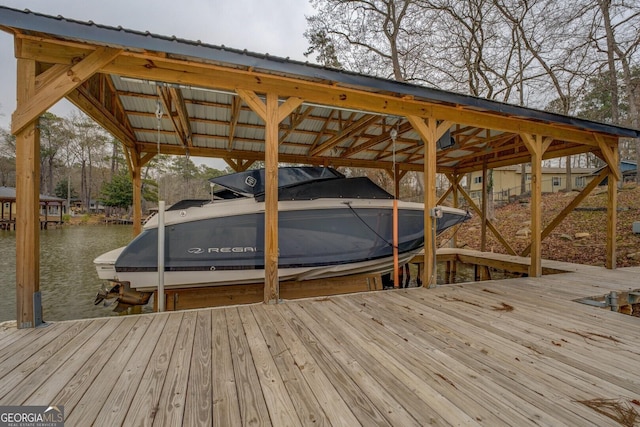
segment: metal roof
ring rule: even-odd
[[[15,201],[16,197],[16,191],[15,187],[4,187],[3,185],[0,189],[0,201],[4,202],[7,201]],[[65,199],[60,198],[52,196],[44,195],[40,194],[39,199],[41,203],[60,203],[65,202]]]
[[[0,27],[18,37],[46,36],[53,42],[62,41],[122,48],[129,52],[144,52],[162,53],[164,58],[198,64],[210,64],[231,69],[319,84],[415,101],[458,108],[463,111],[483,113],[618,137],[640,138],[637,130],[570,117],[475,97],[328,68],[313,64],[167,36],[57,17],[0,6]],[[246,158],[248,153],[264,153],[264,125],[259,117],[231,91],[154,80],[134,79],[114,74],[93,76],[102,81],[85,84],[84,92],[90,94],[93,86],[106,86],[123,112],[123,127],[133,135],[136,143],[146,144],[146,150],[160,138],[161,145],[193,154],[228,157]],[[422,140],[403,117],[359,110],[352,110],[305,102],[280,124],[280,156],[301,162],[305,157],[314,162],[342,159],[343,163],[356,165],[391,164],[394,151],[397,162],[420,169],[423,159]],[[453,126],[442,145],[438,155],[438,165],[443,168],[470,168],[488,160],[496,162],[496,166],[516,163],[527,152],[518,147],[518,134],[466,125],[462,114],[460,122]],[[181,103],[189,121],[188,129],[182,129],[182,136],[176,120],[177,111],[164,112],[159,131],[155,113],[163,89],[166,93],[165,106]],[[571,142],[557,140],[551,145],[548,154],[577,153],[582,149]],[[391,127],[398,130],[398,137],[393,144],[388,134]]]

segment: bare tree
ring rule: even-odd
[[[318,12],[307,19],[309,28],[305,34],[311,46],[307,53],[317,52],[326,65],[340,64],[344,68],[366,74],[403,81],[423,81],[425,62],[421,60],[427,50],[425,44],[429,40],[427,36],[432,34],[430,16],[424,14],[418,0],[318,0],[313,3]]]
[[[639,66],[638,50],[640,46],[640,1],[634,0],[597,0],[597,8],[594,20],[593,42],[597,50],[605,52],[612,100],[611,113],[613,122],[617,124],[626,124],[638,129],[640,122],[640,78],[634,74],[633,69]],[[626,120],[622,119],[619,109],[620,87],[618,83],[618,66],[621,71],[623,84],[622,86],[629,110]],[[635,144],[636,165],[640,166],[640,138]],[[640,184],[640,173],[636,173],[636,182]]]
[[[15,137],[7,130],[3,128],[0,128],[0,186],[15,186],[15,174],[16,170],[15,161]]]
[[[70,120],[75,130],[74,140],[71,149],[80,164],[80,173],[81,177],[80,192],[83,205],[86,211],[89,209],[93,194],[97,194],[99,184],[93,181],[94,163],[101,166],[103,161],[108,158],[105,154],[105,147],[109,138],[104,130],[86,116],[82,114],[77,113],[72,116]]]

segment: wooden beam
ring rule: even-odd
[[[166,114],[170,120],[174,129],[174,132],[181,143],[183,148],[188,149],[193,146],[192,141],[192,135],[188,115],[184,104],[184,100],[179,92],[174,88],[170,88],[163,85],[158,85],[157,90],[158,96]]]
[[[181,90],[174,87],[170,87],[169,90],[173,106],[175,107],[183,134],[181,139],[185,140],[187,147],[193,147],[192,137],[192,133],[189,115]]]
[[[303,103],[303,99],[298,97],[289,97],[279,106],[278,111],[278,115],[277,119],[279,124],[297,108]]]
[[[42,86],[28,101],[15,110],[12,116],[12,133],[16,134],[27,125],[53,105],[63,97],[79,86],[92,75],[100,70],[103,66],[112,61],[120,54],[121,50],[104,47],[98,47],[95,51],[78,63],[72,66],[57,69],[55,76],[50,76],[47,80],[47,84]]]
[[[402,115],[410,114],[422,117],[436,116],[453,122],[515,133],[522,131],[530,133],[543,133],[559,139],[596,145],[590,132],[530,121],[513,117],[432,103],[411,99],[402,99],[382,94],[366,93],[351,88],[329,85],[319,82],[306,82],[286,77],[258,73],[254,70],[236,70],[208,64],[196,63],[186,64],[182,61],[165,58],[154,58],[154,67],[148,67],[148,59],[142,55],[132,52],[127,52],[106,68],[109,72],[130,77],[193,85],[208,88],[216,88],[226,90],[235,90],[239,87],[262,92],[269,91],[276,91],[282,96],[296,96],[310,102],[339,107],[357,109],[383,114]]]
[[[299,112],[295,114],[292,112],[290,116],[291,117],[290,122],[288,127],[282,134],[279,138],[281,144],[285,141],[290,134],[294,132],[299,125],[307,118],[311,116],[316,107],[312,106],[307,106],[302,113]],[[303,108],[298,106],[297,110],[301,110]]]
[[[486,242],[487,216],[487,211],[488,207],[487,200],[488,195],[487,192],[487,167],[485,162],[482,171],[482,201],[481,224],[481,237],[480,250],[485,253],[486,249]]]
[[[383,142],[391,140],[389,132],[385,132],[380,135],[370,139],[356,146],[352,147],[348,149],[343,153],[343,157],[350,157],[358,153],[370,148]],[[397,129],[398,133],[398,137],[403,134],[413,130],[413,126],[409,122],[405,122]]]
[[[133,189],[133,235],[134,237],[140,234],[142,230],[142,173],[141,169],[143,164],[142,157],[138,151],[132,150],[129,155],[132,167],[131,173]],[[160,199],[160,194],[158,194],[158,195]]]
[[[603,157],[609,166],[609,168],[617,181],[622,181],[622,176],[619,169],[619,163],[617,151],[617,147],[612,147],[608,145],[600,135],[594,134],[594,136],[597,142]]]
[[[451,180],[453,191],[453,207],[457,209],[459,204],[458,197],[458,189],[463,175],[453,175]],[[452,237],[452,247],[457,248],[457,233],[454,233]],[[456,267],[455,263],[453,263],[453,268],[451,269],[451,273],[455,278]]]
[[[42,313],[35,303],[35,297],[39,294],[40,272],[39,205],[40,159],[40,133],[36,115],[23,125],[19,127],[16,133],[16,288],[16,319],[18,328],[30,328],[38,326],[38,319],[42,319]],[[27,105],[31,105],[35,95],[36,64],[34,60],[17,59],[17,110],[24,110]]]
[[[505,248],[511,255],[516,255],[517,257],[517,252],[512,248],[506,240],[497,229],[489,219],[485,222],[487,226],[498,240]],[[460,193],[470,206],[477,215],[481,216],[482,212],[465,190],[461,186],[457,186],[457,188]]]
[[[524,163],[529,163],[531,160],[530,152],[525,148],[522,152],[518,152],[508,155],[502,155],[498,153],[493,154],[487,162],[488,169],[495,169],[500,167],[518,165]],[[562,149],[550,147],[549,151],[543,153],[542,160],[568,156],[569,155],[583,154],[592,151],[592,147],[585,145],[573,145]],[[463,174],[479,170],[478,165],[478,158],[471,159],[463,157],[458,159],[459,161],[455,168],[458,173]]]
[[[279,303],[278,253],[278,137],[279,119],[278,98],[276,94],[268,93],[265,108],[265,193],[265,272],[264,303],[270,304]]]
[[[309,156],[316,156],[338,145],[347,138],[351,137],[367,128],[377,121],[381,120],[381,116],[371,115],[364,115],[364,116],[343,129],[336,135],[324,142],[320,145],[309,151]]]
[[[392,168],[392,161],[382,161],[358,159],[346,159],[334,157],[324,157],[320,156],[312,157],[304,155],[281,154],[279,156],[279,162],[310,164],[328,164],[338,167],[355,167],[376,169],[387,168]],[[195,147],[189,150],[191,156],[218,158],[224,159],[229,157],[240,158],[256,161],[264,161],[264,152],[234,149],[231,154],[226,148],[214,149],[203,147]],[[178,145],[171,145],[161,144],[161,154],[176,155],[184,155],[184,149]],[[157,144],[152,142],[137,142],[136,147],[140,152],[157,151]],[[417,164],[402,164],[403,170],[412,171],[422,171],[424,165],[416,163]]]
[[[118,120],[112,113],[105,109],[103,105],[85,89],[80,86],[68,94],[66,98],[86,114],[102,126],[116,138],[126,147],[130,149],[134,147],[136,138],[128,125]]]
[[[447,190],[441,195],[436,204],[439,205],[441,205],[453,191],[453,184],[451,184]]]
[[[607,229],[606,252],[606,256],[605,267],[609,269],[615,269],[617,265],[616,253],[617,247],[616,239],[617,235],[616,231],[617,227],[617,192],[619,168],[619,155],[617,150],[613,150],[612,157],[613,165],[609,165],[607,209]]]
[[[542,175],[541,170],[542,166],[543,142],[543,137],[539,135],[520,134],[524,143],[531,154],[531,201],[530,205],[531,209],[531,262],[529,275],[532,277],[538,277],[542,276],[542,266],[541,261],[542,257],[541,250],[541,227],[542,223],[541,219],[542,215],[541,196],[542,190]]]
[[[555,139],[574,142],[585,145],[598,146],[591,132],[576,129],[568,125],[537,122],[493,112],[484,112],[457,106],[432,103],[405,97],[399,98],[380,93],[370,93],[321,81],[303,81],[287,77],[260,73],[252,69],[244,70],[227,68],[211,64],[188,62],[181,59],[151,55],[147,52],[125,51],[103,70],[107,72],[129,77],[226,90],[246,89],[263,93],[270,91],[285,96],[295,96],[314,103],[401,116],[437,117],[466,125],[518,134],[523,133],[548,135]],[[86,44],[48,39],[26,35],[15,35],[23,41],[15,55],[53,64],[60,63],[70,64],[77,58],[86,56],[88,51]],[[150,66],[150,55],[153,59]]]
[[[301,99],[288,99],[279,106],[278,97],[275,93],[266,93],[266,104],[252,91],[237,90],[239,95],[265,122],[265,249],[265,276],[264,303],[279,303],[278,252],[278,151],[279,143],[278,139],[279,123],[301,104]]]
[[[608,173],[608,170],[605,168],[593,179],[590,182],[548,225],[544,229],[541,234],[541,240],[543,240],[561,223],[563,219],[577,207],[591,192],[596,187],[601,183]],[[529,244],[522,252],[520,256],[525,257],[529,255],[531,250],[531,244]]]
[[[434,247],[435,237],[434,223],[436,219],[432,217],[431,212],[436,205],[437,196],[436,193],[436,145],[438,138],[438,128],[436,118],[430,118],[425,121],[423,118],[416,116],[407,116],[408,120],[424,142],[424,210],[424,230],[425,238],[423,284],[424,287],[435,287],[437,279],[436,271],[434,261],[436,254],[436,248]]]
[[[235,132],[239,119],[241,108],[242,98],[239,96],[234,96],[232,101],[230,114],[231,114],[229,126],[229,132],[227,144],[227,148],[230,152],[233,148],[234,142]]]
[[[261,100],[255,92],[251,90],[240,89],[236,88],[236,92],[245,103],[266,123],[267,117],[266,107],[265,103]]]
[[[151,159],[157,155],[157,151],[155,152],[148,152],[143,155],[140,159],[140,165],[141,167],[146,165]]]

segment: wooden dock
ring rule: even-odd
[[[640,410],[640,319],[575,302],[578,298],[640,288],[640,268],[610,271],[593,267],[574,267],[575,272],[545,276],[442,286],[433,289],[415,288],[288,301],[275,305],[262,304],[61,322],[35,329],[16,330],[14,326],[0,327],[0,405],[64,405],[67,426],[162,425],[166,426],[303,425],[363,426],[486,425],[606,426],[639,425],[639,417],[629,425],[614,420],[622,414],[633,418]]]

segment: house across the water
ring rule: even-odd
[[[493,192],[494,200],[499,201],[508,201],[522,194],[522,168],[518,165],[513,166],[506,166],[493,169]],[[567,176],[565,167],[543,167],[541,171],[542,175],[542,193],[558,192],[567,188],[566,182]],[[597,173],[597,168],[572,168],[571,173],[571,190],[579,190],[584,188]],[[482,171],[476,171],[471,174],[470,191],[470,196],[475,199],[481,199],[483,185],[482,182],[483,176]],[[530,192],[531,188],[531,168],[527,165],[525,169],[525,177],[524,194]]]

